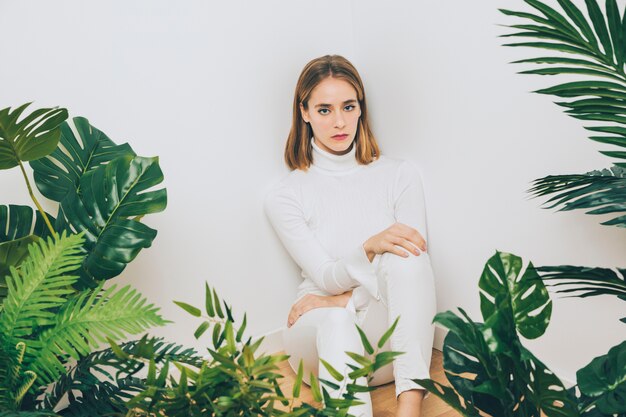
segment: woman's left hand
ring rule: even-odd
[[[298,318],[308,311],[312,309],[326,307],[345,307],[352,294],[352,290],[338,295],[325,296],[321,296],[313,294],[307,294],[295,303],[292,307],[289,314],[287,326],[290,327],[295,323]]]

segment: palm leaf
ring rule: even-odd
[[[80,180],[80,194],[70,193],[61,203],[61,207],[57,221],[57,227],[62,223],[66,223],[69,230],[85,232],[85,247],[87,254],[80,271],[81,276],[80,285],[86,287],[93,287],[99,281],[111,278],[120,274],[129,262],[133,260],[143,248],[150,247],[158,232],[135,219],[147,214],[159,212],[165,209],[167,198],[165,189],[149,190],[163,181],[163,174],[158,164],[158,158],[135,157],[129,155],[119,157],[107,164],[83,174]]]
[[[620,20],[620,11],[615,0],[606,0],[606,19],[596,0],[585,0],[588,18],[574,4],[571,0],[558,0],[562,13],[536,0],[524,0],[544,16],[542,17],[526,13],[501,10],[504,14],[529,20],[534,24],[515,24],[508,27],[518,30],[503,37],[525,37],[540,40],[508,44],[504,46],[526,46],[561,52],[586,58],[586,59],[559,56],[535,58],[520,60],[513,62],[539,64],[541,68],[520,71],[524,74],[553,75],[564,74],[587,76],[591,79],[565,83],[536,91],[536,93],[554,95],[558,97],[580,99],[570,102],[556,103],[567,108],[566,113],[575,118],[586,121],[599,122],[606,122],[609,126],[585,126],[590,130],[622,126],[626,124],[626,75],[624,71],[624,63],[626,51],[626,12]],[[591,137],[592,140],[620,147],[626,147],[626,141],[613,137]],[[600,153],[613,158],[626,159],[626,152],[605,150]],[[598,81],[597,78],[608,78],[612,81]],[[617,166],[626,166],[625,162],[619,162]]]
[[[66,355],[78,360],[102,343],[107,343],[107,338],[118,340],[129,334],[137,334],[152,326],[164,325],[168,322],[157,314],[158,308],[146,303],[146,299],[127,285],[116,292],[116,285],[102,290],[103,282],[94,289],[83,291],[65,303],[56,315],[52,325],[40,334],[32,354],[26,357],[25,364],[39,376],[38,381],[43,384],[52,382],[65,372],[63,361],[59,360]]]
[[[544,281],[548,281],[548,286],[557,288],[556,293],[566,293],[581,292],[572,296],[584,298],[592,296],[607,295],[616,295],[626,301],[626,269],[622,269],[618,268],[615,270],[607,268],[562,265],[560,266],[545,266],[537,267],[537,270]]]
[[[27,103],[11,111],[8,107],[0,110],[0,170],[13,168],[23,161],[32,161],[43,157],[51,153],[57,146],[60,135],[58,127],[68,116],[66,109],[52,108],[44,108],[36,110],[19,120],[21,115],[31,103]]]
[[[550,194],[555,194],[545,204],[547,208],[554,208],[560,206],[559,211],[568,211],[576,209],[585,209],[587,214],[598,214],[620,213],[620,215],[601,224],[608,225],[613,225],[626,228],[626,188],[626,169],[615,165],[613,168],[594,171],[585,174],[549,176],[534,181],[533,186],[529,191],[535,196],[542,196]]]
[[[135,156],[134,150],[127,144],[117,145],[101,131],[90,125],[88,119],[81,117],[74,117],[71,124],[66,121],[60,127],[60,145],[52,153],[45,157],[30,163],[34,171],[34,178],[39,191],[49,199],[59,202],[70,192],[77,193],[80,185],[80,180],[84,174],[120,156],[128,155]],[[74,133],[72,127],[76,130],[78,137]]]
[[[150,337],[146,335],[139,340],[127,342],[121,345],[93,352],[86,356],[80,358],[71,369],[57,380],[50,391],[41,401],[38,407],[45,409],[56,409],[66,395],[75,390],[79,390],[82,394],[80,398],[70,398],[67,407],[62,410],[62,415],[73,416],[95,416],[103,408],[105,403],[109,403],[112,408],[126,401],[129,397],[147,389],[145,380],[137,377],[138,373],[145,369],[146,360],[153,360],[158,364],[169,362],[185,363],[193,366],[200,367],[202,363],[202,359],[196,351],[171,342],[166,342],[161,338]]]

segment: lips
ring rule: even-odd
[[[332,136],[332,138],[337,140],[341,140],[347,137],[349,135],[345,134],[340,134]]]

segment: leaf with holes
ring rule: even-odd
[[[128,144],[116,145],[106,134],[89,124],[88,120],[83,117],[74,117],[71,123],[66,121],[60,127],[61,135],[59,145],[52,153],[45,157],[30,163],[31,167],[34,171],[35,182],[40,192],[49,199],[61,202],[69,192],[78,193],[80,180],[84,174],[119,157],[128,155],[132,156],[136,155]],[[74,133],[72,127],[77,131],[78,139]]]
[[[497,315],[504,320],[511,320],[518,332],[523,336],[529,339],[537,338],[544,333],[549,323],[552,309],[552,303],[546,288],[532,264],[530,262],[522,275],[522,259],[512,254],[497,251],[495,255],[490,258],[483,271],[479,282],[481,306],[481,311],[485,322],[489,322],[492,316]]]

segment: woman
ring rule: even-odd
[[[369,125],[363,84],[357,71],[349,61],[339,55],[327,55],[308,62],[299,77],[294,98],[293,121],[285,151],[285,161],[292,171],[271,190],[265,201],[265,210],[276,232],[289,253],[302,270],[303,282],[290,312],[284,336],[286,342],[311,335],[310,345],[316,346],[319,356],[346,375],[350,370],[345,363],[353,363],[344,351],[364,353],[355,324],[363,325],[376,318],[367,313],[386,311],[388,325],[401,316],[391,340],[391,350],[406,352],[394,360],[393,366],[399,417],[419,416],[425,390],[410,379],[428,378],[433,335],[432,319],[435,313],[434,280],[424,237],[426,230],[422,187],[418,169],[409,162],[382,156]],[[370,393],[360,393],[358,397],[364,404],[352,407],[349,412],[357,416],[372,417]],[[324,366],[319,366],[319,377],[333,380]],[[331,394],[336,397],[342,394],[347,377],[343,386]],[[382,334],[368,334],[369,340],[378,340]],[[356,382],[365,385],[365,377]]]

